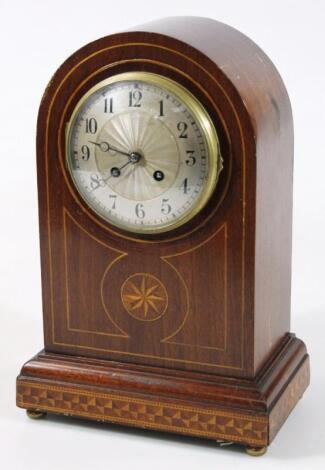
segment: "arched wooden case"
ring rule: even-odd
[[[44,94],[39,113],[37,139],[37,155],[45,349],[23,367],[17,383],[17,403],[20,407],[216,439],[223,439],[257,447],[268,445],[306,388],[309,380],[308,358],[304,344],[290,333],[290,307],[293,135],[290,103],[280,76],[266,55],[249,39],[234,29],[212,20],[189,17],[164,19],[134,30],[106,37],[84,47],[71,56],[56,72]],[[78,195],[66,166],[65,133],[73,109],[84,93],[101,80],[125,71],[148,71],[171,78],[191,91],[206,108],[218,132],[224,165],[216,190],[206,207],[186,225],[168,233],[146,236],[137,236],[115,228],[96,215]],[[129,313],[122,298],[132,279],[137,282],[145,279],[158,285],[165,300],[155,321],[146,321]]]

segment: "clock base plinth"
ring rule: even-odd
[[[309,383],[309,358],[303,343],[293,335],[288,335],[266,366],[255,379],[241,379],[151,367],[51,353],[43,351],[26,363],[17,379],[17,406],[28,410],[28,413],[40,416],[44,413],[54,413],[142,428],[218,440],[230,441],[245,445],[247,453],[251,455],[262,455],[304,392]]]

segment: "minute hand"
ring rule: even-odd
[[[129,157],[132,154],[116,148],[105,141],[98,143],[93,141],[89,141],[89,143],[93,144],[99,147],[102,152],[107,152],[110,150],[114,151],[121,154]]]

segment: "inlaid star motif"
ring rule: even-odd
[[[154,276],[146,273],[138,273],[140,274],[135,274],[126,280],[122,287],[121,295],[123,304],[129,314],[140,320],[146,320],[148,321],[157,319],[165,312],[167,305],[167,293],[165,288],[161,282]]]

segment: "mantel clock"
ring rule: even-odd
[[[69,57],[54,75],[45,92],[39,111],[37,138],[37,159],[45,349],[25,364],[17,380],[17,402],[32,418],[53,413],[244,444],[251,455],[263,454],[309,383],[309,359],[303,342],[290,333],[290,305],[293,139],[291,107],[283,82],[271,61],[252,41],[234,29],[216,21],[191,16],[164,19],[92,42]]]

